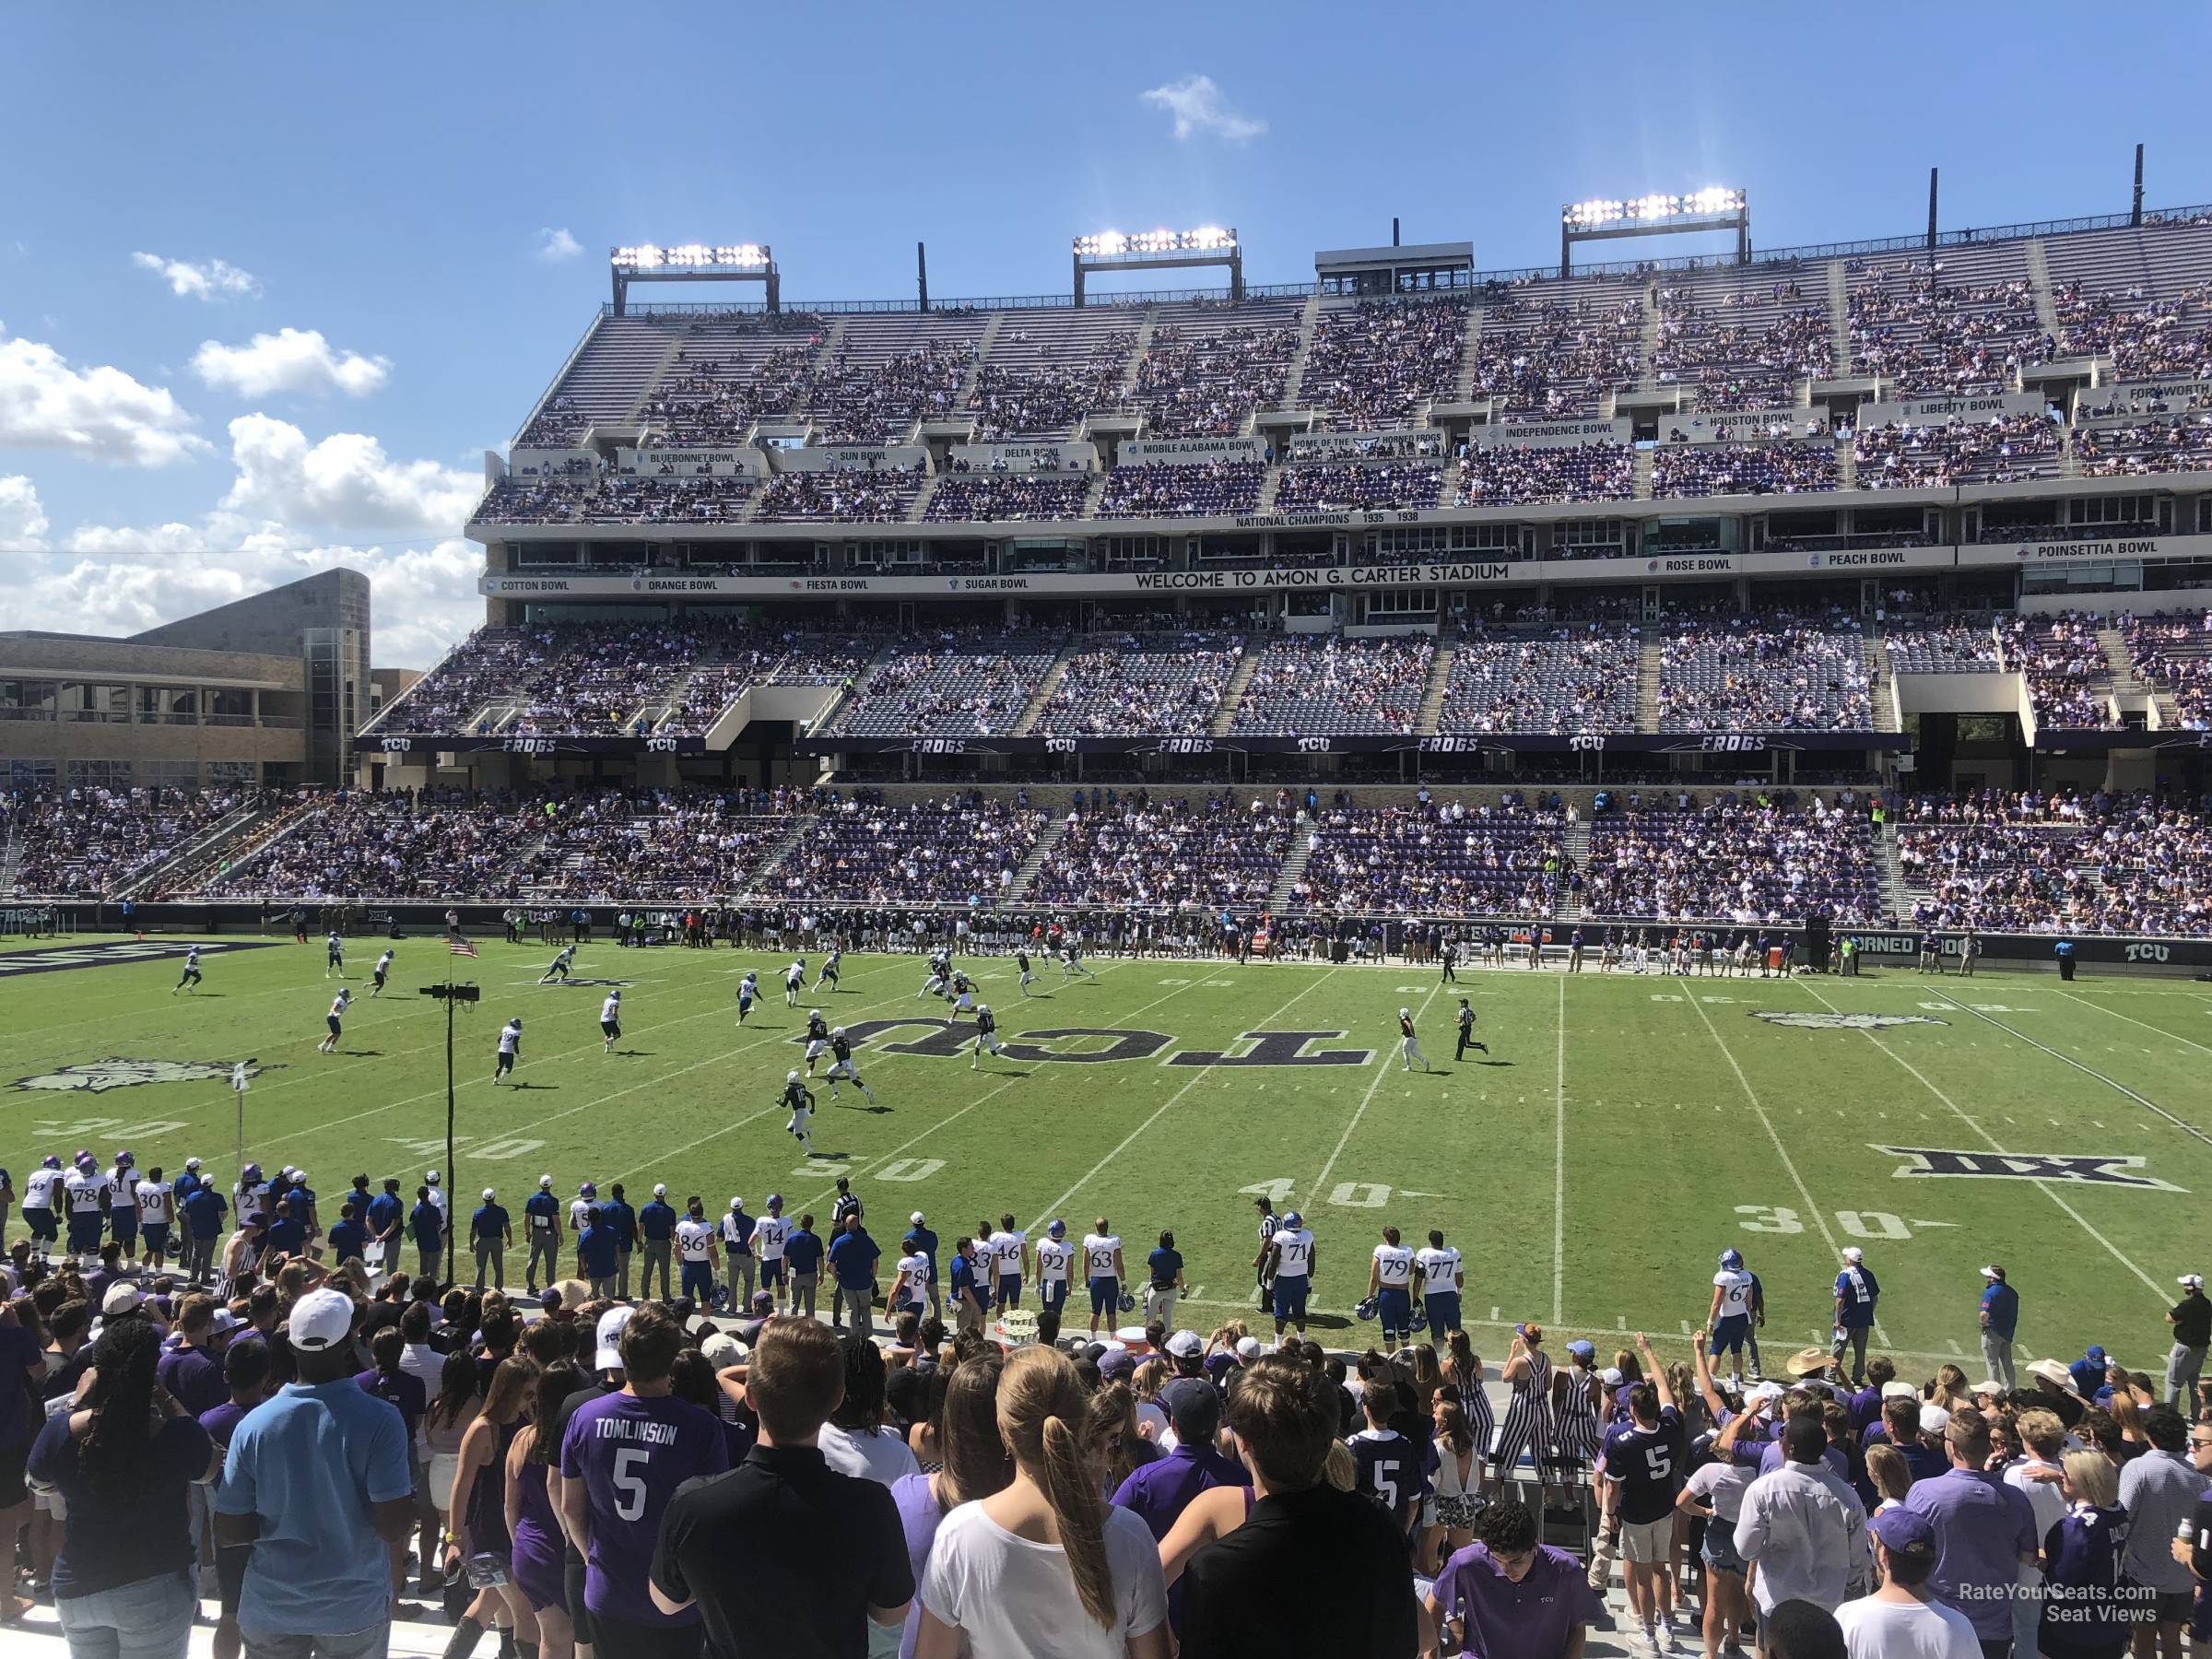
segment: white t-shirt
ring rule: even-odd
[[[1310,1275],[1314,1241],[1312,1232],[1302,1228],[1295,1230],[1286,1228],[1277,1232],[1272,1241],[1277,1253],[1276,1270],[1277,1277],[1284,1279],[1306,1277]]]
[[[873,1431],[856,1430],[826,1424],[819,1434],[818,1445],[830,1469],[859,1478],[871,1479],[888,1488],[902,1477],[920,1473],[918,1459],[897,1431],[885,1428]]]
[[[1039,1242],[1033,1253],[1037,1283],[1041,1285],[1066,1281],[1075,1252],[1065,1241],[1047,1239]],[[1108,1270],[1112,1270],[1110,1257]]]
[[[1112,1278],[1116,1277],[1115,1258],[1121,1247],[1119,1235],[1100,1235],[1095,1233],[1085,1237],[1083,1247],[1087,1279]]]
[[[794,1224],[789,1218],[772,1215],[759,1218],[754,1235],[755,1247],[762,1261],[780,1260],[783,1257],[785,1241],[793,1230]]]
[[[1835,1612],[1850,1659],[1979,1659],[1982,1650],[1973,1627],[1962,1613],[1935,1601],[1915,1605],[1887,1602],[1869,1596],[1843,1603]]]
[[[1378,1271],[1378,1285],[1382,1288],[1404,1288],[1409,1285],[1413,1253],[1402,1246],[1384,1244],[1375,1246],[1373,1256]]]
[[[1723,1269],[1714,1275],[1712,1283],[1721,1292],[1718,1317],[1724,1319],[1748,1315],[1753,1278],[1748,1273],[1739,1269]]]
[[[1697,1498],[1710,1505],[1719,1518],[1732,1524],[1739,1518],[1744,1495],[1759,1472],[1755,1466],[1716,1461],[1700,1465],[1688,1477],[1687,1487]]]
[[[706,1263],[709,1259],[709,1252],[714,1237],[714,1230],[709,1223],[686,1217],[676,1225],[675,1238],[680,1261],[687,1263]]]
[[[2066,1501],[2057,1482],[2033,1480],[2028,1477],[2030,1470],[2054,1466],[2030,1453],[2024,1460],[2008,1465],[2004,1472],[2005,1483],[2025,1492],[2034,1513],[2037,1537],[2041,1539],[2066,1512]]]
[[[1166,1592],[1155,1544],[1144,1522],[1129,1510],[1108,1507],[1103,1533],[1117,1617],[1112,1629],[1097,1624],[1084,1609],[1062,1548],[1019,1538],[990,1520],[978,1501],[957,1506],[940,1524],[920,1589],[922,1603],[939,1620],[962,1630],[971,1659],[1124,1659],[1128,1641],[1157,1629],[1166,1618]]]
[[[1455,1291],[1461,1265],[1460,1253],[1453,1247],[1425,1246],[1415,1253],[1415,1262],[1424,1275],[1423,1295],[1431,1295]]]

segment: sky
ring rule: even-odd
[[[934,298],[1065,292],[1068,237],[1088,230],[1225,223],[1240,229],[1251,283],[1311,280],[1313,250],[1387,242],[1394,213],[1407,241],[1472,240],[1480,269],[1555,260],[1561,202],[1722,184],[1748,191],[1755,247],[1910,233],[1924,224],[1927,169],[1941,167],[1945,229],[2125,210],[2134,143],[2147,143],[2149,206],[2212,201],[2212,149],[2185,86],[2140,66],[2205,62],[2212,12],[2155,4],[2118,15],[2079,6],[1639,6],[1562,4],[1394,11],[1288,4],[1262,10],[1124,4],[1054,20],[1048,7],[603,4],[307,6],[217,3],[195,6],[14,6],[0,76],[0,626],[129,633],[342,561],[374,579],[377,665],[424,667],[482,617],[479,549],[460,535],[485,472],[607,297],[606,248],[626,241],[771,242],[788,300],[911,296],[915,241],[926,241]]]

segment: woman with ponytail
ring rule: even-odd
[[[1002,1370],[995,1402],[997,1436],[1013,1461],[1014,1477],[1002,1490],[956,1508],[939,1524],[922,1586],[917,1659],[1168,1659],[1165,1588],[1154,1541],[1141,1518],[1102,1501],[1097,1467],[1087,1453],[1088,1406],[1072,1360],[1053,1348],[1033,1346],[1018,1350]]]
[[[914,1583],[923,1583],[939,1526],[952,1509],[990,1496],[1005,1488],[1012,1477],[1012,1467],[996,1425],[996,1394],[1002,1362],[994,1356],[961,1362],[942,1381],[935,1433],[943,1462],[935,1471],[901,1477],[889,1489],[900,1519]],[[913,1659],[923,1617],[919,1600],[910,1607],[899,1650],[900,1659]]]
[[[187,1489],[213,1474],[217,1463],[210,1437],[155,1378],[161,1335],[145,1318],[117,1318],[93,1347],[80,1408],[51,1417],[29,1453],[30,1479],[63,1495],[67,1509],[64,1535],[51,1579],[58,1615],[72,1656],[113,1653],[125,1641],[133,1653],[184,1655],[197,1606],[193,1571],[195,1552],[187,1517]]]

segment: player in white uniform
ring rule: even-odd
[[[562,947],[539,982],[543,984],[557,979],[564,984],[569,981],[576,947],[572,944]]]
[[[924,1312],[928,1308],[930,1258],[916,1252],[900,1256],[897,1265],[897,1274],[886,1305],[893,1318],[902,1312]]]
[[[1287,1325],[1294,1324],[1300,1336],[1304,1337],[1308,1295],[1312,1276],[1317,1264],[1317,1252],[1312,1233],[1303,1226],[1302,1218],[1295,1209],[1284,1217],[1283,1225],[1271,1241],[1274,1272],[1274,1313],[1277,1338],[1279,1345]]]
[[[175,1219],[171,1183],[163,1179],[163,1171],[157,1167],[136,1183],[135,1191],[140,1241],[143,1248],[142,1261],[148,1271],[159,1275],[164,1268]]]
[[[787,1006],[795,1008],[798,1005],[799,997],[804,985],[806,967],[804,957],[795,959],[786,969],[784,978],[784,991]]]
[[[318,1045],[319,1051],[327,1053],[335,1053],[342,1034],[341,1026],[342,1018],[351,1001],[350,989],[342,987],[331,1005],[326,1016],[327,1035]]]
[[[23,1218],[29,1230],[34,1250],[41,1261],[50,1259],[52,1248],[59,1240],[60,1194],[65,1179],[58,1158],[49,1153],[27,1178],[23,1197]]]
[[[1731,1386],[1741,1388],[1741,1365],[1744,1349],[1749,1337],[1754,1284],[1753,1276],[1744,1269],[1742,1254],[1732,1247],[1720,1254],[1719,1270],[1712,1277],[1713,1290],[1706,1322],[1710,1334],[1709,1350],[1716,1377],[1723,1353],[1732,1355],[1729,1378]]]
[[[979,1250],[988,1255],[994,1265],[994,1306],[1000,1310],[1018,1305],[1020,1288],[1027,1273],[1030,1253],[1025,1233],[1015,1228],[1012,1214],[1002,1214],[999,1227],[979,1242]]]
[[[611,1053],[613,1044],[621,1035],[619,1024],[620,1015],[620,990],[612,990],[603,1003],[600,1020],[603,1036],[603,1053]]]
[[[1384,1228],[1384,1241],[1373,1248],[1368,1295],[1375,1299],[1385,1353],[1394,1352],[1400,1343],[1410,1339],[1412,1251],[1402,1245],[1397,1228]]]
[[[381,953],[372,970],[372,986],[370,994],[372,999],[380,995],[386,983],[388,973],[395,954],[394,950],[388,947]]]
[[[806,1154],[812,1156],[809,1127],[816,1098],[805,1088],[800,1074],[794,1069],[788,1073],[782,1102],[791,1110],[786,1131],[795,1137]]]
[[[1417,1060],[1425,1071],[1431,1069],[1418,1045],[1411,1015],[1408,1008],[1401,1007],[1398,1016],[1401,1030],[1401,1046],[1402,1070],[1409,1072]]]
[[[826,983],[833,993],[838,989],[841,964],[841,951],[832,947],[827,955],[813,989],[819,992]]]
[[[940,951],[932,953],[928,960],[929,972],[924,985],[916,994],[917,1000],[933,995],[941,995],[950,976],[949,958]]]
[[[523,1023],[519,1017],[512,1017],[498,1034],[495,1071],[492,1082],[496,1085],[512,1072],[517,1061]]]
[[[784,1244],[794,1230],[794,1223],[782,1214],[782,1200],[779,1194],[771,1194],[766,1202],[766,1213],[757,1222],[754,1234],[754,1246],[759,1258],[761,1288],[774,1298],[775,1312],[782,1312],[785,1300],[788,1277],[785,1270]]]
[[[172,990],[172,995],[188,987],[196,990],[203,977],[200,966],[201,947],[194,944],[188,950],[179,982]]]
[[[325,979],[329,978],[335,969],[340,978],[344,977],[343,944],[338,933],[333,931],[326,936],[326,959]]]
[[[1048,1227],[1046,1239],[1038,1242],[1033,1251],[1034,1275],[1041,1308],[1052,1313],[1056,1322],[1062,1315],[1068,1297],[1071,1270],[1076,1253],[1066,1239],[1065,1222],[1055,1218]]]
[[[830,1041],[832,1061],[825,1075],[834,1100],[838,1099],[838,1084],[841,1075],[853,1084],[873,1105],[877,1102],[873,1092],[860,1077],[852,1056],[852,1049],[844,1029],[839,1026],[831,1031]]]
[[[738,1008],[738,1024],[742,1027],[759,995],[757,972],[748,969],[741,979],[736,994]]]
[[[687,1215],[677,1223],[674,1239],[679,1266],[678,1295],[691,1299],[695,1307],[702,1312],[712,1308],[718,1262],[716,1227],[704,1218],[702,1202],[695,1196],[688,1201]]]
[[[1110,1330],[1113,1317],[1120,1312],[1121,1283],[1124,1277],[1122,1242],[1118,1235],[1112,1232],[1106,1217],[1097,1218],[1094,1231],[1084,1238],[1081,1251],[1090,1295],[1091,1308],[1089,1330],[1095,1337],[1101,1314],[1108,1319]]]
[[[1445,1244],[1441,1230],[1430,1230],[1427,1245],[1415,1253],[1416,1292],[1420,1298],[1430,1346],[1440,1345],[1450,1331],[1461,1329],[1460,1300],[1465,1270],[1460,1251]]]

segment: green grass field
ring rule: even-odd
[[[970,962],[1007,1040],[1038,1057],[994,1060],[891,1052],[929,1040],[924,1027],[871,1034],[859,1056],[881,1107],[820,1088],[815,1160],[801,1158],[773,1102],[804,1019],[782,1006],[779,957],[585,946],[577,977],[625,985],[625,1037],[613,1056],[599,1052],[600,985],[538,986],[550,949],[488,943],[466,970],[485,996],[458,1024],[458,1194],[494,1185],[513,1207],[547,1171],[566,1198],[582,1178],[701,1195],[716,1213],[735,1193],[826,1214],[834,1176],[849,1173],[887,1244],[920,1207],[947,1241],[1007,1208],[1026,1226],[1109,1216],[1135,1265],[1162,1226],[1176,1231],[1202,1324],[1249,1307],[1253,1191],[1301,1209],[1319,1238],[1318,1335],[1347,1342],[1379,1227],[1442,1228],[1468,1258],[1468,1326],[1489,1359],[1520,1318],[1601,1343],[1641,1326],[1674,1345],[1704,1316],[1715,1252],[1738,1245],[1767,1287],[1769,1358],[1825,1336],[1837,1251],[1856,1241],[1884,1286],[1878,1347],[1925,1360],[1959,1356],[1971,1374],[1979,1266],[2002,1261],[2022,1296],[2025,1355],[2073,1357],[2088,1340],[2156,1371],[2176,1274],[2206,1269],[2201,1194],[2212,1189],[2212,995],[2186,981],[1984,974],[1971,982],[1898,971],[1794,982],[1500,971],[1462,973],[1494,1063],[1453,1065],[1450,993],[1425,968],[1099,960],[1095,984],[1047,971],[1026,1001],[1006,961]],[[226,1186],[234,1176],[232,1060],[265,1065],[245,1100],[247,1157],[303,1165],[326,1201],[358,1171],[416,1181],[443,1156],[444,1013],[417,987],[443,979],[449,961],[438,939],[404,940],[384,997],[364,1000],[375,941],[348,948],[356,1001],[338,1055],[316,1053],[329,996],[318,945],[211,952],[202,990],[173,997],[174,959],[0,974],[0,1081],[13,1105],[0,1157],[20,1180],[41,1154],[132,1147],[142,1168],[200,1155]],[[851,956],[830,1022],[935,1018],[916,958]],[[1259,1031],[1319,1033],[1305,1052],[1351,1051],[1350,1063],[1251,1066],[1178,1058],[1243,1053]],[[63,1069],[104,1061],[218,1063],[195,1079],[135,1082]],[[526,1018],[520,1088],[489,1084],[494,1032],[511,1013]],[[1413,1007],[1434,1073],[1400,1071],[1394,1013]],[[1806,1029],[1759,1015],[1912,1017],[1877,1029]],[[744,967],[759,968],[769,999],[739,1030],[733,993]]]

